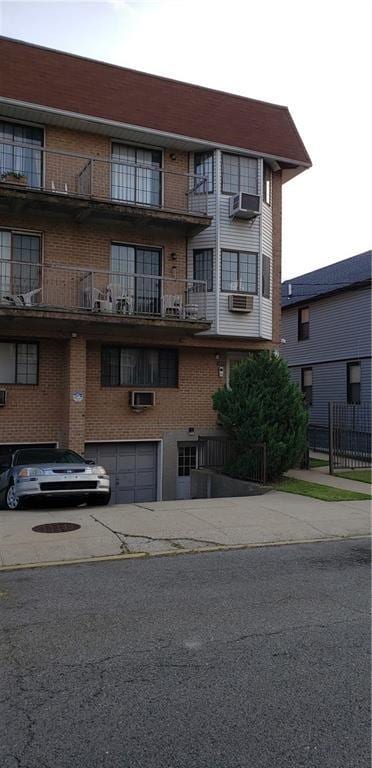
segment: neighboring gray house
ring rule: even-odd
[[[293,378],[302,390],[309,409],[310,428],[309,432],[310,448],[326,448],[328,444],[328,401],[336,401],[354,403],[371,402],[371,266],[372,250],[350,258],[286,281],[282,285],[282,338],[281,354],[288,364]]]

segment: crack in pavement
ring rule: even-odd
[[[213,546],[222,546],[224,545],[220,542],[186,536],[170,537],[161,537],[159,536],[155,537],[143,534],[131,534],[120,531],[117,531],[91,514],[90,517],[95,521],[103,526],[116,536],[121,542],[122,546],[126,548],[125,552],[130,553],[131,551],[126,542],[121,537],[125,539],[144,539],[150,542],[164,542],[177,549],[183,549],[185,548],[180,542],[184,541]]]

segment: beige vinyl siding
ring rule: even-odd
[[[187,263],[187,273],[188,279],[193,279],[193,251],[196,249],[213,249],[213,291],[207,293],[207,320],[212,323],[211,330],[205,333],[216,333],[216,261],[217,257],[216,252],[216,189],[216,154],[215,152],[214,163],[214,192],[208,194],[208,215],[212,217],[212,221],[209,227],[188,240]],[[190,159],[189,172],[194,174],[194,154],[190,153]]]

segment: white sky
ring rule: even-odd
[[[0,0],[0,30],[1,34],[134,68],[288,106],[313,162],[313,168],[285,185],[283,205],[283,278],[288,278],[372,248],[372,3],[368,0],[227,0],[104,0],[100,2],[66,0]]]

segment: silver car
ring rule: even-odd
[[[104,468],[68,449],[46,448],[38,448],[20,449],[15,451],[8,462],[8,466],[1,465],[0,470],[0,504],[9,510],[20,510],[25,504],[26,500],[37,497],[71,497],[79,503],[83,501],[96,505],[107,505],[110,500],[110,479]]]

